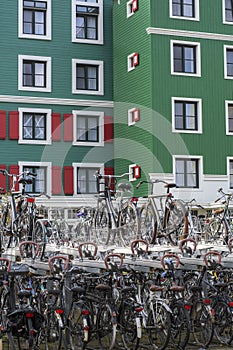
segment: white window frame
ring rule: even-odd
[[[233,76],[228,76],[227,73],[227,50],[230,49],[233,51],[233,46],[228,45],[224,45],[224,79],[232,80],[233,78]]]
[[[19,138],[18,143],[21,144],[31,144],[44,145],[48,145],[52,143],[51,138],[51,125],[52,121],[51,117],[52,113],[51,109],[30,108],[18,108],[19,114]],[[40,113],[45,114],[47,115],[46,120],[46,139],[44,140],[29,140],[23,139],[23,113]]]
[[[40,56],[22,55],[18,55],[18,90],[27,91],[49,92],[51,92],[51,72],[52,74],[51,65],[51,57]],[[45,88],[39,87],[35,87],[23,86],[23,60],[47,62],[46,63],[46,81],[47,85]]]
[[[173,75],[184,76],[201,77],[201,50],[200,43],[198,42],[183,41],[177,40],[171,40],[170,42],[170,46],[171,64],[171,74]],[[174,71],[174,61],[173,48],[175,44],[185,45],[189,46],[195,46],[196,48],[196,69],[197,71],[194,75],[193,73],[177,72]]]
[[[195,17],[190,18],[192,17],[178,16],[174,16],[172,13],[172,0],[169,0],[169,6],[170,14],[170,18],[178,19],[182,20],[199,21],[200,19],[199,1],[200,0],[194,0],[195,13]]]
[[[129,0],[126,4],[126,12],[127,18],[132,17],[130,16],[134,15],[135,12],[133,11],[131,11],[133,0]]]
[[[178,188],[179,192],[184,192],[203,191],[203,156],[195,155],[173,155],[173,170],[174,182],[176,182],[176,161],[180,159],[191,160],[191,159],[195,159],[199,160],[199,175],[198,173],[199,179],[199,186],[198,188],[184,187],[186,188],[180,187]]]
[[[139,121],[135,121],[134,119],[134,115],[135,111],[140,110],[137,108],[132,108],[128,110],[128,126],[136,125],[135,124]]]
[[[40,1],[47,2],[46,19],[46,35],[26,34],[23,33],[23,0],[18,0],[18,37],[21,38],[33,39],[40,40],[51,40],[52,38],[52,33],[51,26],[52,16],[51,5],[52,1],[50,0],[36,0],[40,2]]]
[[[229,115],[228,110],[228,106],[231,105],[233,106],[233,100],[229,101],[231,100],[226,100],[225,103],[225,110],[226,126],[226,135],[233,135],[233,131],[230,132],[229,129],[228,123]]]
[[[104,112],[92,111],[73,110],[72,112],[73,116],[73,145],[76,146],[104,146]],[[79,115],[84,116],[93,116],[98,117],[99,135],[99,142],[85,142],[76,141],[77,120],[77,118]]]
[[[72,93],[75,94],[79,94],[98,95],[104,95],[104,62],[99,60],[90,60],[76,59],[72,59]],[[76,89],[76,66],[77,64],[94,65],[98,66],[98,81],[99,85],[97,91],[87,90],[80,90]]]
[[[20,161],[18,162],[19,168],[19,173],[22,173],[23,169],[24,166],[31,167],[35,166],[38,167],[45,167],[47,168],[46,181],[47,192],[45,193],[50,196],[51,196],[52,188],[52,163],[50,162],[32,162],[24,161]]]
[[[98,3],[89,2],[85,2],[81,0],[72,0],[72,42],[76,43],[80,43],[93,44],[103,45],[104,41],[103,26],[103,0],[98,0]],[[76,5],[78,4],[88,6],[94,6],[99,8],[98,23],[98,40],[90,39],[80,39],[76,38]]]
[[[135,54],[136,56],[136,52],[134,52],[127,56],[127,66],[128,72],[129,72],[135,69],[136,67],[136,65],[132,64],[132,63],[134,59]]]
[[[225,15],[225,0],[222,0],[222,10],[223,24],[233,25],[233,21],[231,22],[227,21]]]
[[[81,195],[77,193],[77,179],[78,181],[77,174],[77,168],[98,168],[100,169],[100,173],[104,173],[104,163],[78,163],[74,162],[76,163],[72,163],[74,174],[74,197],[81,197],[79,196]],[[81,194],[82,195],[84,195],[88,197],[93,197],[93,194],[87,194],[89,193]]]
[[[233,186],[231,189],[230,184],[230,161],[233,161],[233,157],[227,157],[227,170],[228,184],[228,188],[232,190]]]
[[[202,134],[202,99],[198,98],[194,98],[178,97],[172,97],[172,132],[175,133],[179,133],[198,134]],[[175,126],[175,102],[180,102],[178,101],[187,102],[197,102],[197,114],[198,130],[186,130],[176,129]]]

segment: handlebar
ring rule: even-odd
[[[119,268],[122,268],[123,262],[123,256],[119,254],[109,254],[105,257],[104,261],[106,269],[107,270],[109,270],[109,266],[108,261],[110,258],[115,257],[119,259],[120,261]]]
[[[49,259],[48,264],[51,272],[55,271],[54,270],[53,261],[57,259],[62,260],[64,260],[65,264],[64,269],[64,271],[68,270],[69,264],[69,259],[67,257],[60,255],[56,255],[50,258]]]
[[[134,256],[135,250],[135,248],[138,243],[143,243],[141,244],[145,245],[145,253],[148,253],[148,250],[149,246],[147,242],[148,241],[146,241],[142,239],[137,239],[131,242],[131,251]]]
[[[161,259],[161,264],[164,270],[165,269],[166,269],[165,263],[165,259],[168,258],[175,258],[176,262],[175,267],[178,268],[180,264],[180,260],[179,256],[173,253],[170,253],[163,255]]]
[[[98,172],[97,171],[94,175],[95,177],[99,179],[104,178],[111,178],[115,179],[124,177],[125,176],[130,175],[130,173],[124,173],[121,175],[110,175],[102,174]]]
[[[215,251],[210,251],[206,253],[205,253],[204,257],[203,260],[204,258],[204,262],[207,268],[208,267],[210,266],[208,259],[208,256],[214,255],[215,256],[218,258],[218,263],[220,266],[221,262],[221,254],[219,252]]]

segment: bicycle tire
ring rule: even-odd
[[[93,224],[94,234],[94,241],[98,244],[103,245],[107,245],[110,239],[111,223],[110,214],[109,214],[106,206],[102,206],[104,207],[97,208],[94,214]]]
[[[50,312],[46,315],[47,319],[46,329],[45,340],[45,349],[48,350],[58,350],[61,348],[62,340],[62,330],[59,326],[58,320],[55,314],[55,311],[51,311],[53,312]]]
[[[226,244],[227,231],[227,227],[225,221],[218,218],[219,217],[215,217],[211,219],[210,219],[209,223],[206,225],[206,229],[205,238],[206,242],[210,243],[221,244],[225,243]]]
[[[214,325],[213,321],[212,316],[209,309],[207,305],[206,305],[201,301],[196,300],[194,303],[191,310],[190,320],[191,322],[191,332],[195,342],[196,343],[201,346],[206,347],[211,343],[213,337],[214,329]]]
[[[132,241],[139,238],[140,234],[140,218],[139,213],[137,208],[134,204],[130,202],[125,202],[127,203],[124,203],[121,209],[118,221],[119,223],[120,238],[124,246],[129,246]]]
[[[214,333],[219,342],[223,344],[229,345],[232,343],[233,337],[233,321],[232,308],[224,301],[217,301],[216,305],[214,307],[214,314],[215,318],[214,329]]]
[[[157,219],[152,206],[149,204],[144,204],[141,206],[140,213],[140,238],[144,240],[149,244],[154,244],[156,239],[157,231]]]
[[[134,350],[138,349],[139,344],[140,340],[137,335],[137,326],[135,314],[131,304],[128,305],[124,303],[119,316],[118,329],[120,332],[123,345],[125,350]]]
[[[183,302],[176,301],[170,305],[171,311],[172,309],[171,322],[171,341],[173,346],[177,349],[184,349],[187,344],[188,343],[191,329],[191,325],[189,315],[185,307]]]
[[[187,212],[185,206],[181,202],[176,200],[172,204],[166,211],[165,216],[165,229],[166,235],[168,239],[173,246],[178,245],[179,241],[182,239],[186,238],[188,235],[188,225]]]
[[[42,222],[44,221],[39,219],[35,222],[34,232],[33,234],[35,238],[35,242],[38,244],[39,248],[38,257],[42,260],[45,254],[46,245],[48,238],[49,234],[48,234],[46,225]]]
[[[109,304],[104,304],[106,305],[102,305],[98,311],[97,316],[96,326],[97,332],[97,338],[100,346],[102,350],[109,349],[107,350],[113,349],[114,345],[115,345],[116,335],[117,322],[114,322],[113,319],[114,317],[113,312]]]
[[[153,305],[153,310],[150,310],[149,315],[148,313],[148,318],[146,327],[149,341],[150,343],[151,349],[158,350],[164,350],[168,346],[170,338],[171,332],[171,314],[167,307],[162,303],[155,302]]]
[[[70,340],[70,344],[72,349],[78,349],[83,350],[86,348],[87,342],[84,341],[84,327],[82,315],[80,307],[74,303],[71,308],[68,319],[68,324]]]

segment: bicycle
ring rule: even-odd
[[[181,200],[175,199],[169,190],[177,186],[172,183],[168,183],[160,179],[152,181],[141,181],[136,185],[137,190],[143,183],[151,184],[151,194],[147,196],[147,202],[143,204],[140,210],[140,236],[150,244],[161,243],[165,241],[165,243],[169,242],[173,245],[177,245],[180,239],[187,237],[188,233],[188,226],[187,211]],[[168,192],[164,195],[155,195],[153,189],[154,185],[160,183],[164,183]]]
[[[222,188],[218,188],[218,192],[222,195],[214,201],[216,203],[222,200],[223,208],[218,209],[214,211],[214,216],[209,221],[206,227],[206,233],[205,240],[214,244],[223,244],[227,245],[228,241],[233,235],[233,227],[232,218],[229,207],[230,202],[233,197],[233,193],[225,193]]]
[[[94,214],[93,223],[93,227],[94,239],[100,244],[107,245],[113,242],[115,246],[118,242],[124,246],[127,246],[133,239],[138,238],[140,231],[140,225],[138,209],[134,200],[131,196],[132,184],[123,182],[118,183],[118,191],[115,192],[112,188],[114,183],[118,180],[129,174],[128,172],[121,175],[103,175],[98,172],[96,173],[98,196],[97,207]]]
[[[204,238],[205,231],[206,227],[206,216],[201,214],[197,215],[194,215],[193,210],[193,205],[197,208],[204,209],[204,207],[198,204],[195,199],[193,199],[189,201],[183,201],[184,205],[187,210],[188,228],[188,237],[191,238],[195,239],[197,242],[201,242]]]

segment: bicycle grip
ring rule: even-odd
[[[141,186],[142,182],[141,180],[136,186],[136,190],[137,189]]]

